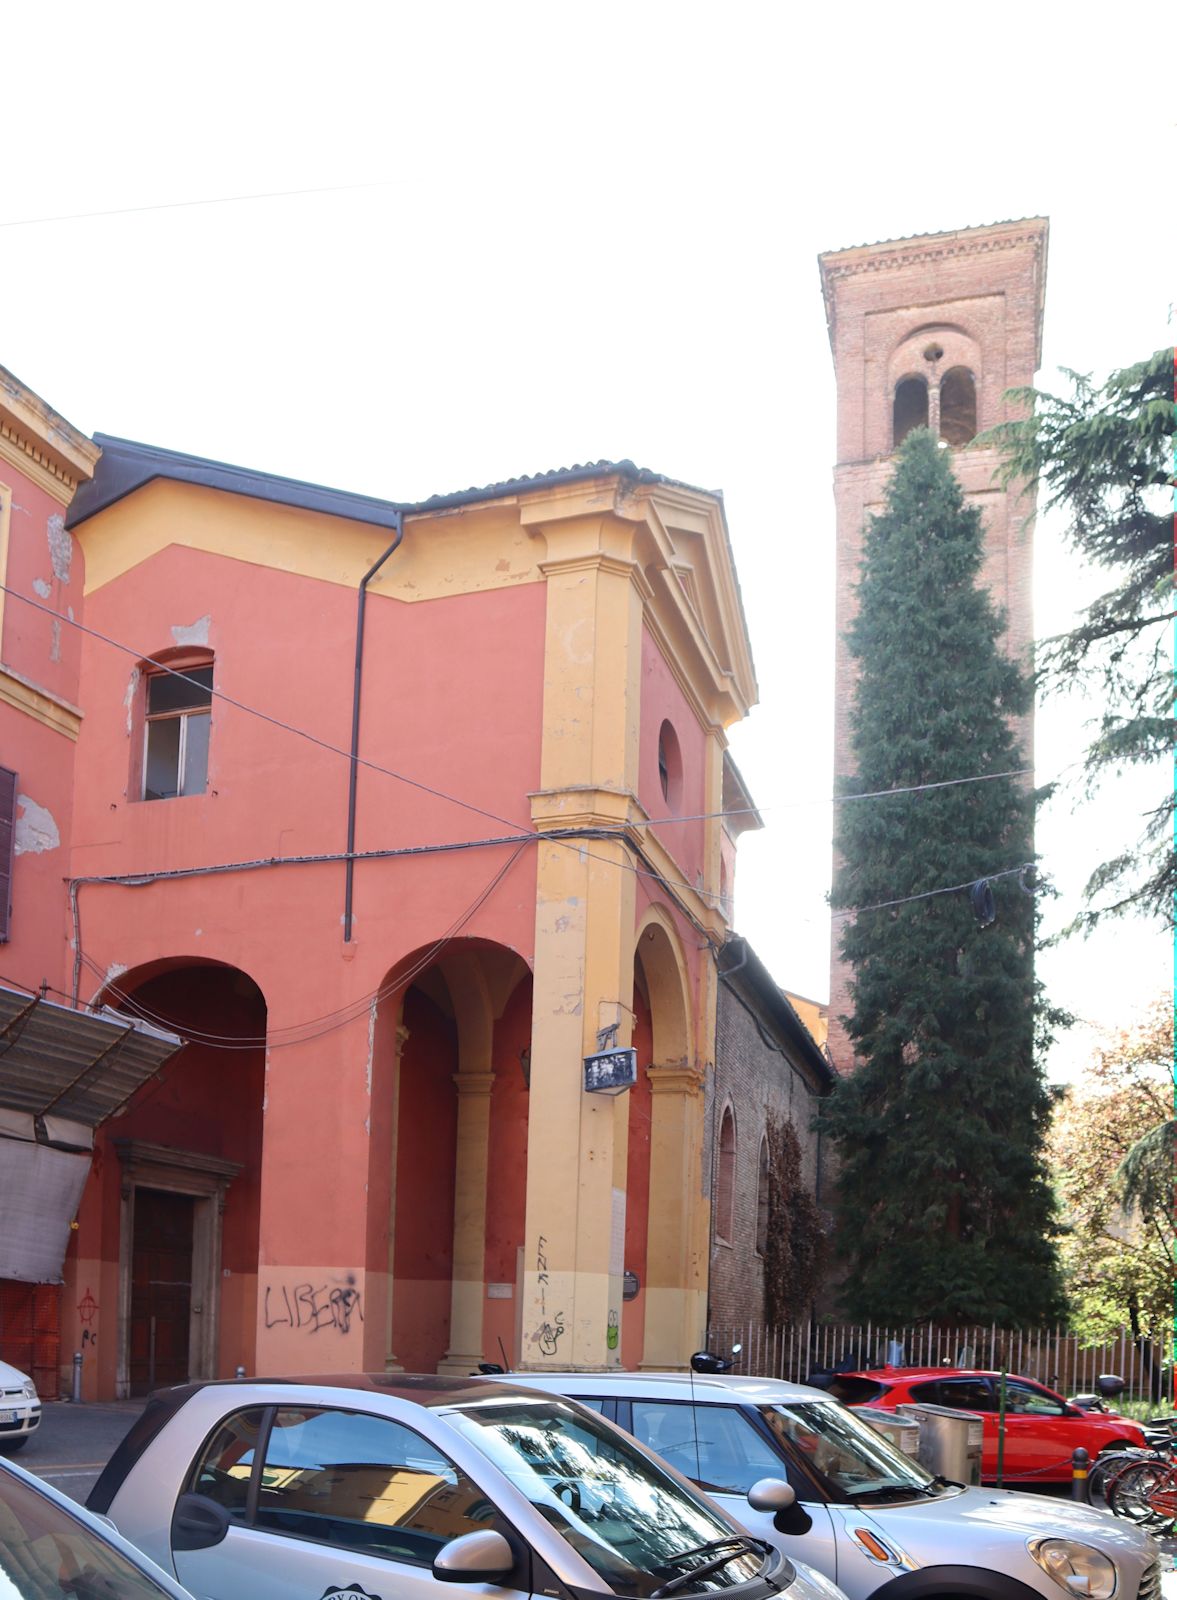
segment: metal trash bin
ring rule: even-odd
[[[980,1485],[983,1436],[983,1418],[979,1414],[931,1404],[909,1403],[896,1408],[900,1414],[918,1421],[920,1428],[918,1461],[930,1472],[967,1485]]]
[[[855,1415],[877,1432],[884,1436],[898,1449],[913,1459],[920,1460],[920,1424],[914,1417],[870,1407],[860,1406],[855,1408]]]

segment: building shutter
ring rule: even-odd
[[[12,889],[17,781],[17,773],[0,766],[0,943],[8,942],[10,935],[12,908]]]

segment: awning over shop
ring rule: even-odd
[[[59,1283],[70,1230],[89,1171],[94,1128],[117,1111],[185,1042],[178,1036],[106,1008],[97,1012],[78,1010],[0,986],[0,1278],[32,1283]]]
[[[76,1009],[0,986],[0,1107],[38,1117],[64,1118],[92,1129],[118,1110],[185,1042],[178,1036],[108,1008],[95,1012]]]

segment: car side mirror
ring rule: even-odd
[[[753,1510],[768,1513],[775,1513],[791,1509],[796,1502],[795,1490],[784,1480],[772,1478],[764,1478],[754,1483],[747,1493],[747,1500]]]
[[[190,1551],[211,1548],[223,1541],[229,1529],[231,1521],[228,1511],[218,1503],[198,1494],[184,1493],[177,1501],[171,1524],[171,1546],[174,1551]]]
[[[433,1560],[432,1573],[437,1581],[455,1583],[499,1583],[510,1575],[516,1564],[515,1554],[506,1538],[495,1530],[483,1529],[460,1536],[448,1542]]]

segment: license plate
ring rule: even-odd
[[[17,1413],[13,1410],[0,1411],[0,1425],[7,1424],[14,1424],[17,1420]]]

